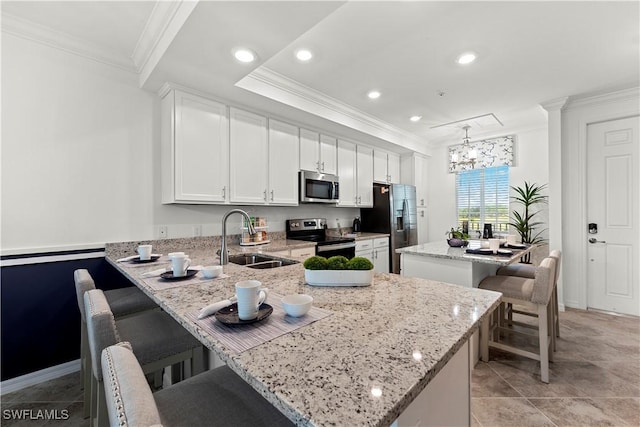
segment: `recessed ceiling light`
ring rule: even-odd
[[[421,120],[422,116],[419,116],[415,115],[411,117],[410,116],[410,121],[415,122],[417,122]]]
[[[250,50],[245,48],[238,48],[240,49],[236,49],[233,53],[235,58],[239,61],[244,63],[248,63],[252,62],[256,59],[256,55]]]
[[[473,52],[468,52],[461,55],[457,58],[457,63],[463,65],[465,65],[471,63],[476,60],[476,56]]]
[[[378,91],[377,91],[373,90],[375,91],[371,91],[366,95],[371,99],[376,99],[380,97],[381,95],[382,94]]]
[[[312,52],[306,49],[301,49],[295,52],[295,54],[297,59],[304,62],[309,61],[313,56]]]

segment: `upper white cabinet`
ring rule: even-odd
[[[298,128],[289,124],[269,119],[268,147],[269,155],[269,185],[268,198],[267,203],[275,205],[298,205],[298,185],[299,155],[299,145]]]
[[[410,184],[416,187],[417,208],[428,206],[427,205],[427,177],[428,159],[420,154],[414,153],[414,154],[402,157],[401,162],[402,169],[401,170],[401,182],[405,184]]]
[[[331,137],[324,135],[305,129],[300,129],[300,169],[330,174],[337,174],[337,142],[336,138]]]
[[[339,197],[338,206],[343,207],[353,207],[357,205],[356,184],[356,145],[346,141],[338,140],[338,168],[339,186]]]
[[[230,203],[245,204],[266,204],[268,199],[268,166],[269,156],[268,149],[267,118],[259,115],[231,107],[230,112]]]
[[[374,152],[374,170],[373,181],[381,183],[400,183],[400,156],[396,154],[376,149]]]
[[[225,105],[194,95],[171,89],[161,101],[162,128],[161,133],[161,169],[162,203],[224,203],[228,201],[229,142],[227,109]]]
[[[358,145],[356,149],[357,155],[357,207],[373,207],[373,150],[367,146]]]

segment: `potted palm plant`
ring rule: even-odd
[[[516,195],[511,197],[512,201],[522,206],[522,213],[517,210],[513,210],[510,225],[517,231],[521,238],[521,243],[528,244],[536,244],[545,242],[543,234],[546,229],[539,229],[544,223],[535,218],[540,211],[537,207],[537,205],[548,203],[548,196],[542,193],[547,184],[538,185],[534,183],[529,183],[525,181],[522,187],[511,186]],[[524,263],[531,263],[531,253],[527,253],[520,261]]]

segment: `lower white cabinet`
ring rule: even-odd
[[[356,250],[355,255],[369,259],[374,265],[374,271],[379,272],[389,273],[389,240],[387,236],[383,238],[379,238],[357,241],[356,244]]]

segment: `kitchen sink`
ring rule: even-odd
[[[290,265],[298,263],[298,261],[280,258],[263,254],[238,254],[229,256],[229,262],[255,269],[267,269]]]

